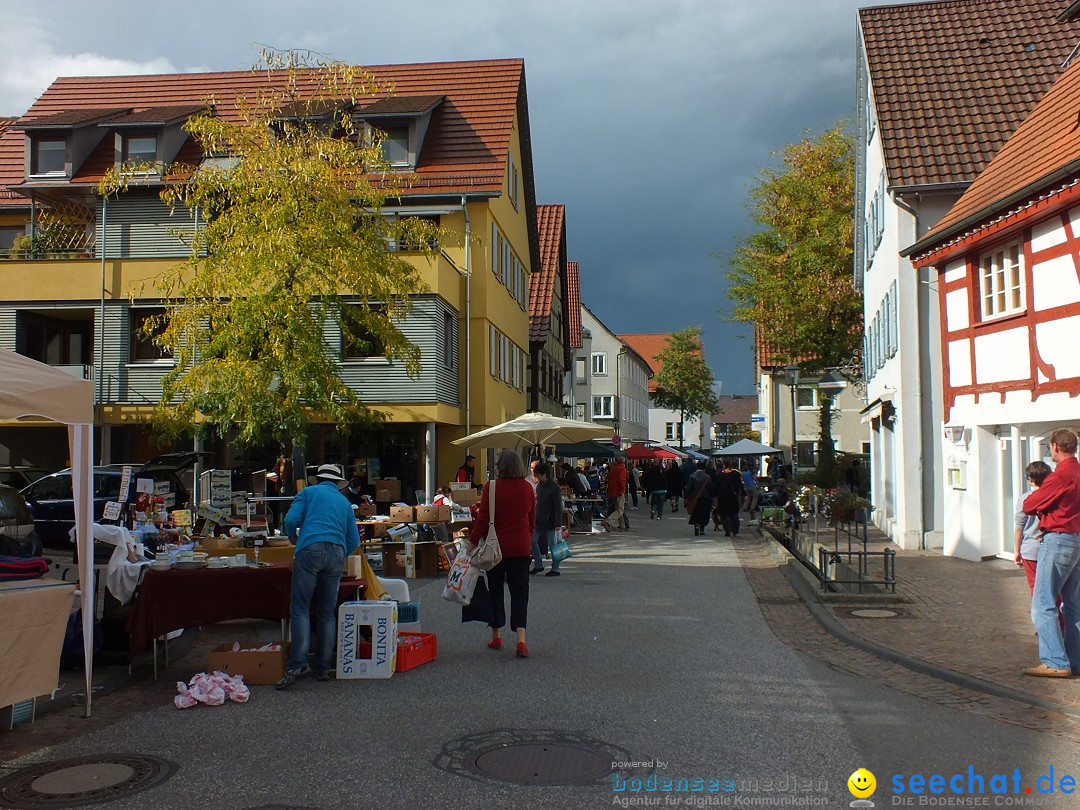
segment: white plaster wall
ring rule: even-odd
[[[1030,353],[1028,343],[1028,331],[1026,327],[1021,327],[988,334],[977,335],[975,339],[976,380],[977,384],[987,384],[1028,379],[1030,375]]]

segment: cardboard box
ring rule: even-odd
[[[361,517],[368,517],[376,514],[376,508],[374,504],[359,504],[354,509],[355,514]]]
[[[395,602],[358,601],[342,603],[338,612],[337,679],[388,678],[393,674],[397,648],[397,606]],[[364,649],[364,635],[370,635],[370,646]]]
[[[400,501],[402,497],[402,492],[401,481],[394,479],[381,479],[375,481],[376,497],[376,501],[380,503]]]
[[[405,543],[391,542],[384,542],[382,546],[382,575],[388,578],[400,578],[405,576]]]
[[[412,522],[416,520],[415,512],[413,506],[397,505],[390,506],[390,516],[391,522]]]
[[[438,552],[439,544],[435,542],[406,542],[405,547],[405,578],[425,578],[438,576]]]
[[[480,501],[482,496],[482,491],[470,488],[465,490],[452,492],[452,498],[455,503],[467,507]]]
[[[251,685],[265,685],[274,684],[284,676],[289,654],[289,645],[284,643],[279,651],[233,651],[231,643],[220,646],[211,651],[208,658],[207,671],[212,672],[216,670],[232,675],[242,675],[245,683]],[[246,646],[255,647],[262,646],[260,642],[249,642]],[[245,642],[241,642],[241,646],[245,646]]]
[[[437,656],[437,638],[435,634],[413,633],[400,633],[398,637],[397,654],[395,672],[403,672],[434,660]]]
[[[438,505],[420,505],[415,508],[415,521],[421,523],[440,523],[449,521],[451,518],[451,510],[449,504],[442,504]]]

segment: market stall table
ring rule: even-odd
[[[293,559],[295,551],[295,545],[275,546],[263,545],[259,550],[259,561],[269,563],[290,563]],[[255,561],[255,548],[234,547],[228,548],[208,548],[200,545],[196,550],[205,552],[210,557],[234,557],[238,554],[245,554],[249,563]]]
[[[287,564],[276,564],[263,567],[253,566],[160,571],[147,570],[136,596],[127,625],[129,636],[129,661],[161,636],[175,630],[236,619],[249,618],[285,621],[290,614],[291,570]],[[350,578],[341,580],[337,603],[362,597],[363,580]]]
[[[74,584],[51,579],[0,583],[0,663],[0,708],[51,693],[58,687],[61,651],[75,591]]]
[[[574,527],[580,529],[587,528],[590,533],[592,530],[592,521],[595,517],[597,511],[605,501],[600,498],[570,498],[564,497],[564,503],[574,505],[573,510],[576,517]]]

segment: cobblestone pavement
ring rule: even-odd
[[[844,628],[863,639],[913,659],[1019,692],[1033,699],[1074,711],[1080,704],[1080,679],[1039,679],[1023,675],[1022,669],[1038,663],[1037,644],[1029,617],[1029,593],[1023,573],[1008,561],[998,560],[975,563],[943,556],[938,552],[904,552],[871,527],[868,549],[879,550],[888,547],[896,551],[897,598],[881,595],[872,605],[853,599],[824,603],[825,610]],[[783,642],[840,670],[868,677],[911,695],[1024,727],[1080,741],[1080,716],[991,695],[921,673],[848,645],[827,630],[813,615],[780,568],[791,558],[780,544],[767,535],[742,533],[734,542],[743,567],[770,628]],[[899,614],[889,618],[861,618],[851,611],[868,608],[887,608]],[[832,532],[820,536],[832,545]]]

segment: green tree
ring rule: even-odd
[[[301,53],[264,53],[267,82],[258,94],[238,100],[236,118],[217,117],[211,110],[193,117],[183,126],[211,158],[195,166],[169,166],[160,172],[168,181],[160,196],[172,206],[192,210],[202,224],[192,240],[190,257],[152,282],[167,307],[163,316],[146,324],[146,334],[175,359],[175,367],[163,376],[163,395],[154,417],[156,432],[165,439],[196,430],[212,430],[247,444],[268,440],[302,440],[311,421],[336,423],[345,430],[381,419],[339,376],[337,347],[328,345],[323,329],[332,321],[341,328],[345,344],[371,346],[415,375],[419,368],[419,351],[398,328],[413,295],[426,289],[416,269],[391,249],[401,239],[434,255],[441,234],[425,222],[387,218],[380,209],[408,180],[389,171],[381,152],[381,134],[358,131],[351,114],[358,98],[382,91],[362,69],[334,62],[321,62]],[[141,173],[139,166],[126,166],[102,180],[101,194],[123,193]]]
[[[715,413],[719,406],[713,389],[714,378],[704,359],[700,337],[703,331],[701,327],[691,327],[672,334],[665,348],[654,357],[662,366],[654,378],[657,388],[653,398],[655,403],[661,407],[679,411],[680,415],[679,443],[683,446],[682,424],[689,418],[695,418],[707,413]]]
[[[763,365],[798,365],[802,373],[813,374],[841,366],[860,350],[862,339],[862,298],[852,279],[854,210],[854,149],[851,137],[840,123],[815,138],[809,135],[781,150],[782,167],[764,169],[750,193],[748,208],[759,229],[738,243],[727,268],[728,296],[734,304],[730,319],[753,324],[772,355],[760,358]],[[821,392],[819,463],[827,471],[834,467],[831,397]]]

